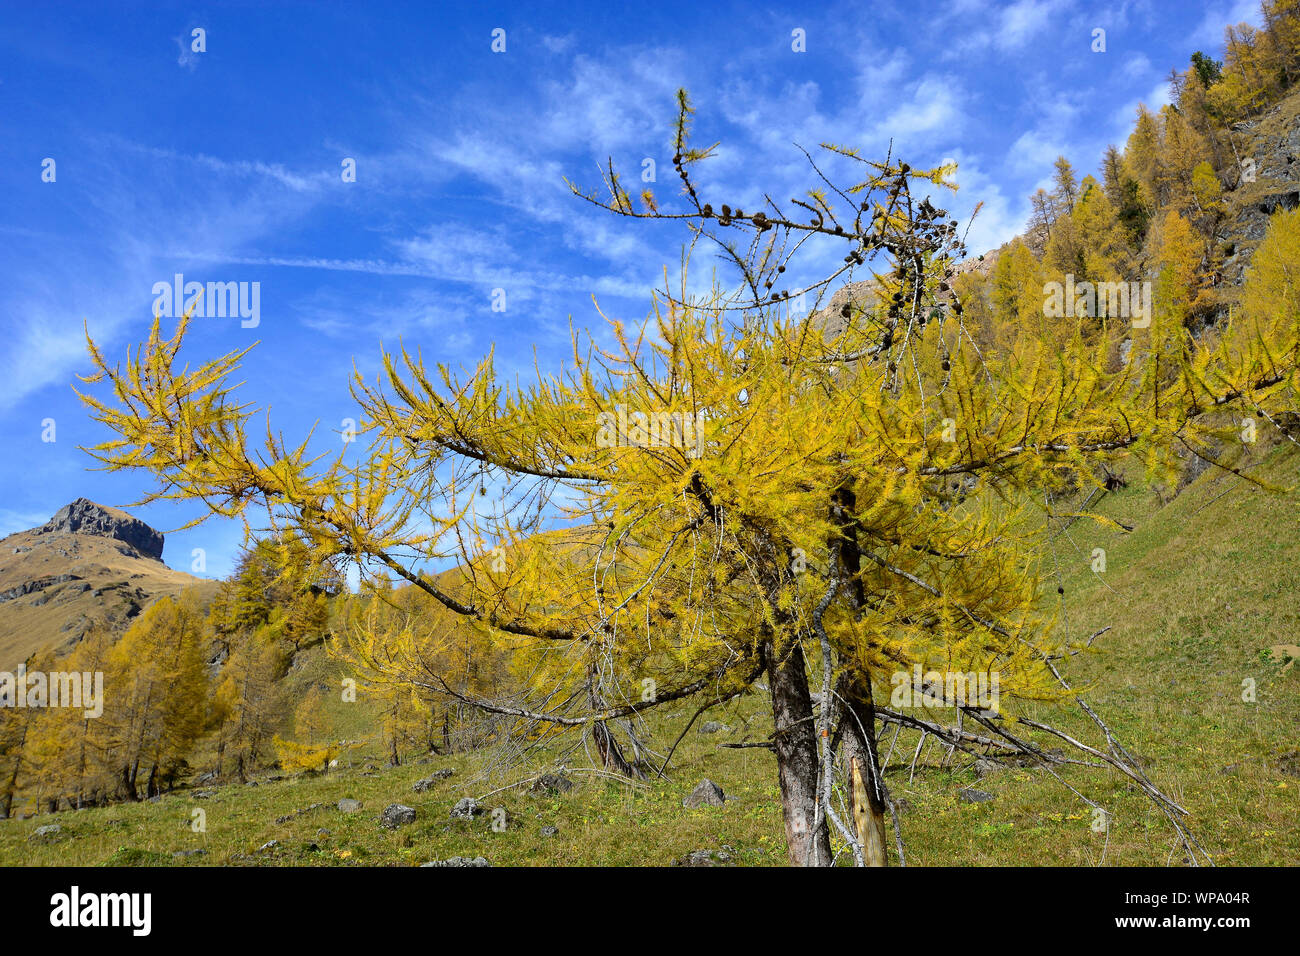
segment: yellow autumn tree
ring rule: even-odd
[[[164,596],[150,605],[107,654],[105,680],[108,696],[103,719],[108,748],[122,796],[135,799],[152,795],[168,787],[185,768],[193,746],[205,729],[209,715],[209,684],[205,658],[207,639],[204,617],[193,592],[186,592],[179,600]]]
[[[697,712],[766,684],[788,856],[797,865],[828,865],[841,850],[865,865],[886,863],[885,820],[891,806],[877,747],[881,727],[907,718],[877,703],[901,670],[1000,674],[1002,701],[998,715],[961,704],[975,730],[914,723],[956,748],[994,758],[1060,762],[1041,742],[1052,737],[1034,703],[1075,697],[1057,662],[1086,636],[1069,633],[1043,597],[1048,578],[1039,547],[1068,489],[1099,482],[1098,465],[1137,452],[1153,470],[1175,457],[1174,444],[1197,432],[1200,411],[1250,400],[1282,406],[1296,380],[1294,327],[1277,328],[1271,350],[1289,359],[1262,371],[1256,349],[1161,353],[1159,374],[1147,375],[1146,338],[1134,338],[1134,360],[1116,369],[1079,328],[1055,338],[1021,334],[995,355],[976,348],[951,283],[965,251],[957,225],[921,191],[949,186],[950,169],[920,170],[827,143],[827,157],[848,172],[834,192],[821,181],[792,203],[747,210],[702,195],[694,172],[713,152],[689,144],[691,106],[682,91],[673,136],[682,196],[632,198],[610,164],[603,191],[575,193],[628,220],[674,218],[729,259],[737,283],[702,296],[665,288],[644,323],[610,322],[609,343],[575,332],[572,361],[520,384],[498,377],[491,353],[469,371],[431,365],[408,347],[386,354],[378,380],[353,379],[369,453],[352,462],[284,444],[270,428],[259,445],[248,434],[253,408],[234,402],[232,378],[246,349],[193,366],[177,362],[188,320],[165,337],[157,319],[148,340],[118,368],[88,343],[105,395],[82,396],[111,437],[92,451],[110,469],[143,469],[160,483],[150,497],[202,500],[214,514],[249,516],[252,502],[310,545],[313,561],[380,566],[459,618],[487,653],[519,660],[521,683],[484,694],[457,687],[457,674],[412,631],[369,642],[371,665],[390,679],[525,725],[581,729],[604,767],[631,774],[664,769],[628,735],[644,712],[690,698]],[[1095,745],[1078,742],[1149,795],[1177,831],[1190,858],[1201,852],[1176,803],[1153,783],[1104,724]],[[866,273],[874,295],[844,305],[833,333],[823,313],[790,308]],[[829,275],[810,275],[796,255],[808,245],[840,247],[844,264]],[[424,568],[451,556],[458,560],[456,589]],[[1012,299],[1022,313],[1032,308],[1024,290]]]
[[[262,628],[251,632],[242,631],[228,635],[229,653],[221,669],[213,700],[214,717],[216,725],[217,774],[224,775],[230,767],[241,783],[246,781],[249,773],[260,765],[268,754],[276,730],[283,718],[283,694],[278,682],[285,670],[285,654],[273,637]]]
[[[331,724],[325,708],[324,694],[318,685],[312,685],[303,695],[293,712],[294,739],[287,739],[276,735],[273,739],[281,767],[288,772],[326,772],[331,761],[339,755],[341,748],[338,742],[329,739]]]
[[[105,800],[115,786],[111,754],[103,713],[109,702],[101,697],[94,700],[93,708],[89,697],[83,697],[83,706],[51,708],[40,712],[25,744],[26,757],[32,768],[30,786],[39,800],[57,806],[64,800],[69,807],[77,808]],[[96,673],[103,682],[115,639],[103,626],[93,626],[78,642],[74,649],[54,664],[59,671],[79,675],[84,693],[96,694]],[[102,686],[103,694],[108,697],[110,688]]]

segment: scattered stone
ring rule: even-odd
[[[415,783],[412,788],[414,792],[425,792],[431,788],[437,781],[446,779],[452,776],[453,771],[449,769],[443,769],[434,772],[428,776],[423,778]]]
[[[485,858],[480,856],[472,858],[455,856],[446,860],[438,861],[433,861],[421,864],[421,867],[490,867],[493,865]]]
[[[699,733],[704,734],[709,734],[721,732],[728,732],[731,728],[717,721],[709,721],[700,726]]]
[[[273,839],[259,847],[258,852],[268,852],[273,850],[279,846],[279,841],[274,839]]]
[[[337,809],[342,812],[347,813],[355,813],[362,809],[363,805],[361,801],[351,798],[344,798],[337,802]]]
[[[958,792],[958,798],[961,802],[970,803],[979,803],[993,801],[995,798],[993,794],[980,790],[972,788],[964,788]]]
[[[176,851],[171,855],[175,858],[183,858],[207,855],[208,851],[202,848],[196,848],[194,849],[189,849]]]
[[[214,771],[210,771],[202,774],[197,778],[196,783],[201,785],[213,782],[217,779],[217,773]]]
[[[214,797],[217,795],[217,791],[213,790],[194,790],[191,795],[193,799],[209,799]]]
[[[544,837],[554,837],[558,835],[558,827],[551,825],[541,827],[540,831],[540,835]]]
[[[974,767],[977,777],[983,777],[996,772],[1002,768],[997,762],[981,758],[976,760]]]
[[[316,803],[304,808],[299,809],[291,813],[276,818],[275,822],[277,825],[282,824],[310,812],[323,808],[326,805],[322,803]]]
[[[703,849],[696,850],[672,861],[672,866],[701,867],[709,867],[728,864],[735,858],[735,851],[731,846],[723,845],[719,850]]]
[[[450,816],[454,819],[472,819],[484,813],[486,811],[476,799],[466,797],[457,802],[450,812]]]
[[[683,799],[683,806],[687,808],[697,808],[704,805],[722,807],[728,798],[722,788],[706,778],[701,780],[694,790]]]
[[[53,842],[61,836],[62,832],[62,827],[58,824],[48,824],[36,828],[28,839],[43,843]]]
[[[538,778],[530,787],[531,792],[539,794],[543,793],[552,795],[566,793],[574,789],[574,783],[565,776],[558,774],[547,773]]]
[[[416,822],[416,809],[400,804],[392,804],[385,808],[381,815],[380,822],[381,826],[390,829],[394,829]]]

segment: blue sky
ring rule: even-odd
[[[1255,0],[879,2],[799,6],[756,3],[511,4],[5,4],[0,12],[0,263],[5,285],[0,337],[0,535],[34,526],[76,496],[126,506],[148,489],[143,476],[94,472],[78,447],[104,439],[70,390],[76,374],[87,372],[82,322],[113,359],[147,334],[159,281],[257,282],[260,322],[250,329],[237,317],[196,319],[188,355],[205,358],[261,340],[244,367],[245,399],[266,407],[288,439],[319,423],[320,448],[330,447],[344,418],[357,414],[346,389],[351,368],[374,374],[380,341],[420,346],[428,359],[469,366],[494,345],[503,371],[556,366],[568,356],[568,325],[600,326],[593,295],[609,315],[635,320],[646,315],[650,291],[680,256],[682,231],[616,219],[569,196],[562,177],[597,186],[598,164],[611,154],[637,186],[644,157],[656,159],[661,197],[673,191],[669,131],[675,89],[691,90],[700,142],[722,141],[719,157],[700,170],[703,185],[758,209],[761,191],[800,193],[810,185],[795,144],[845,143],[882,156],[892,136],[895,153],[917,167],[957,159],[959,192],[941,203],[963,218],[982,200],[968,243],[973,253],[994,247],[1021,230],[1033,189],[1046,184],[1058,153],[1093,173],[1108,142],[1123,144],[1138,102],[1161,105],[1168,71],[1199,49],[1220,57],[1224,24],[1259,20]],[[190,571],[192,548],[205,549],[208,577],[228,573],[241,540],[237,525],[213,523],[168,536],[165,559]],[[198,513],[186,505],[158,504],[135,512],[161,530],[176,529]],[[1106,52],[1090,49],[1096,28],[1106,30]],[[506,310],[493,312],[493,289],[505,289]],[[355,159],[356,182],[343,182],[342,163]],[[805,31],[806,53],[791,49],[795,29]],[[490,49],[497,28],[505,30],[505,53]],[[55,420],[55,441],[42,441],[45,420]],[[46,158],[55,160],[53,183],[41,178]],[[204,52],[192,50],[194,29],[203,29]]]

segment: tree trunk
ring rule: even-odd
[[[139,800],[135,787],[130,765],[122,765],[121,772],[121,786],[124,796],[133,801]]]
[[[878,755],[874,706],[869,675],[846,670],[837,681],[836,694],[844,709],[839,721],[834,742],[843,753],[848,771],[853,815],[863,847],[865,861],[868,866],[888,866],[884,816],[887,807],[887,796]],[[843,522],[840,556],[848,582],[847,591],[852,606],[860,615],[867,601],[861,577],[861,552],[856,515],[856,497],[851,487],[846,486],[838,490],[833,514]]]
[[[803,651],[797,641],[778,654],[771,641],[764,641],[762,648],[770,681],[775,734],[773,742],[777,761],[789,864],[796,866],[828,866],[831,860],[828,824],[824,816],[815,830],[818,770],[817,744]]]
[[[839,723],[840,745],[852,783],[852,813],[863,844],[865,861],[868,866],[887,866],[885,814],[887,808],[883,777],[880,772],[875,727],[874,708],[870,682],[846,673],[840,676],[836,693],[844,703],[845,710]]]
[[[603,768],[632,779],[645,779],[645,772],[627,761],[617,740],[605,721],[594,721],[592,725],[592,734]],[[607,703],[597,686],[597,676],[593,667],[588,670],[588,690],[589,704],[594,711],[606,708]]]

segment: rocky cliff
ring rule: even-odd
[[[196,588],[202,601],[209,600],[217,584],[170,569],[162,562],[164,535],[128,513],[80,497],[57,511],[44,525],[0,539],[0,670],[11,670],[34,652],[46,649],[67,650],[96,624],[117,632],[125,628],[146,606],[163,595],[177,596],[190,587]]]

